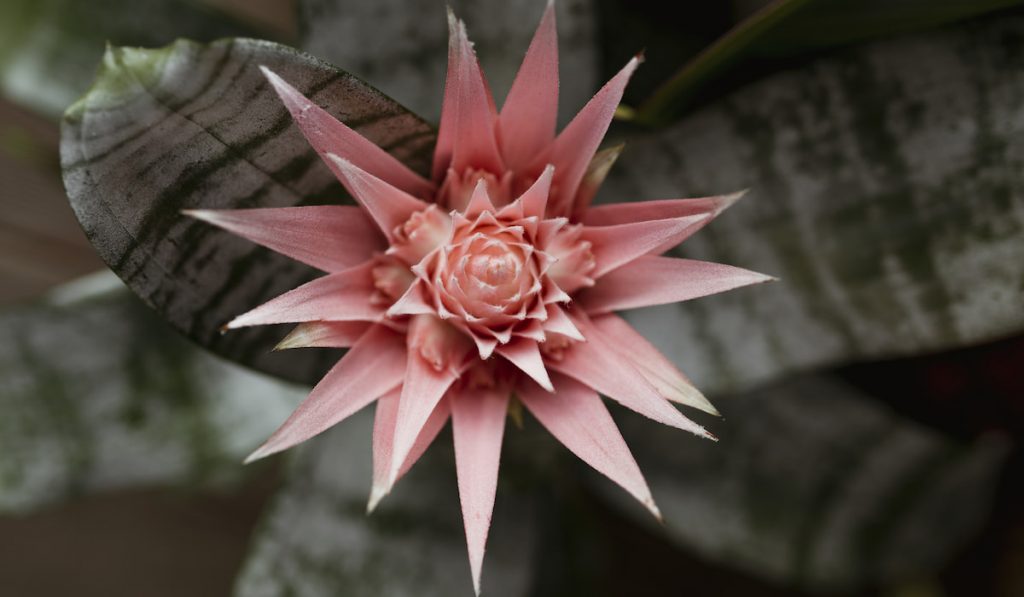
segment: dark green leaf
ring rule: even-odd
[[[798,56],[805,56],[827,49],[880,37],[929,28],[1021,4],[1020,0],[778,0],[768,4],[735,27],[689,62],[640,107],[636,120],[649,125],[664,125],[679,117],[694,106],[744,82],[775,69]]]
[[[959,28],[876,42],[754,84],[654,136],[628,144],[603,193],[606,200],[622,200],[722,193],[749,186],[750,194],[681,247],[688,256],[733,264],[780,277],[781,282],[689,302],[630,313],[640,330],[674,358],[702,389],[712,392],[737,389],[787,372],[855,359],[919,353],[984,342],[1024,331],[1024,54],[1024,17],[967,23]]]
[[[667,535],[704,557],[781,582],[819,590],[834,590],[905,579],[937,569],[979,529],[988,511],[1009,442],[990,436],[965,445],[897,416],[881,404],[831,378],[807,376],[718,403],[726,418],[713,428],[722,437],[719,443],[697,442],[632,415],[622,427],[663,513]],[[594,478],[594,486],[647,525],[650,518],[602,478]]]
[[[416,169],[426,169],[435,136],[430,126],[358,79],[308,55],[274,43],[249,40],[223,40],[206,45],[182,40],[161,50],[110,48],[94,87],[65,114],[61,151],[65,184],[79,220],[103,259],[140,296],[183,333],[230,359],[298,381],[314,382],[333,357],[328,350],[269,355],[270,350],[285,333],[274,326],[220,335],[218,329],[235,316],[313,277],[314,270],[180,214],[184,208],[274,207],[343,201],[344,191],[305,140],[257,68],[266,65],[342,120]]]
[[[51,299],[0,314],[0,413],[0,511],[23,511],[84,493],[128,486],[220,482],[242,476],[242,458],[264,439],[299,400],[301,392],[229,364],[187,343],[134,297],[111,273],[62,287]]]

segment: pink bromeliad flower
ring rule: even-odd
[[[375,401],[373,507],[422,454],[450,417],[453,427],[458,484],[476,592],[493,506],[505,420],[511,400],[518,400],[569,450],[618,484],[660,516],[642,474],[598,393],[657,421],[710,439],[714,436],[676,410],[672,401],[717,414],[711,405],[672,364],[614,311],[680,301],[769,280],[767,276],[724,265],[660,256],[708,223],[739,195],[590,206],[590,202],[618,151],[596,152],[638,59],[634,58],[598,92],[564,130],[555,136],[558,85],[555,16],[549,4],[501,111],[497,110],[462,23],[450,16],[450,50],[443,108],[431,179],[425,179],[319,108],[271,71],[263,70],[305,136],[360,205],[188,212],[200,218],[328,273],[234,319],[226,327],[300,322],[279,347],[347,347],[349,351],[250,460],[285,450],[318,434]]]

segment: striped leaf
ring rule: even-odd
[[[688,442],[683,450],[679,434],[634,416],[622,419],[624,432],[664,514],[665,526],[656,529],[707,558],[803,589],[842,590],[896,581],[937,570],[979,530],[988,512],[1009,444],[994,436],[963,444],[895,415],[878,402],[828,376],[805,376],[720,403],[726,420],[711,422],[722,442]],[[650,517],[618,492],[609,490],[605,479],[593,477],[593,486],[646,525]]]
[[[188,336],[228,358],[297,381],[314,382],[335,356],[329,351],[269,355],[285,331],[272,327],[220,334],[218,329],[235,316],[313,277],[314,270],[180,214],[184,208],[274,207],[343,201],[344,191],[302,136],[257,67],[265,64],[339,118],[416,169],[426,169],[435,137],[431,127],[363,82],[315,58],[274,43],[233,38],[205,45],[182,40],[162,49],[110,48],[93,88],[66,112],[62,132],[61,153],[65,184],[75,212],[101,257],[142,299]]]
[[[344,66],[416,112],[436,120],[439,116],[445,78],[448,36],[444,0],[301,0],[299,4],[303,33],[302,47],[313,54]],[[458,0],[446,3],[465,21],[485,73],[499,103],[509,88],[544,9],[543,0]],[[599,46],[597,39],[596,0],[559,0],[556,4],[560,57],[560,114],[564,123],[580,109],[596,90]]]
[[[118,282],[110,273],[61,288],[50,300],[0,313],[0,422],[0,512],[21,512],[85,493],[132,486],[174,485],[235,480],[242,474],[241,459],[270,433],[302,396],[301,392],[217,359],[182,339]]]
[[[714,392],[734,390],[792,371],[847,360],[919,353],[982,342],[1024,331],[1024,101],[1024,55],[1017,50],[1024,35],[1024,17],[994,19],[871,44],[759,82],[686,119],[662,133],[628,144],[604,191],[604,199],[650,198],[720,193],[750,187],[747,197],[682,246],[687,256],[728,263],[781,277],[775,284],[628,314],[640,331],[667,352],[704,389]]]
[[[367,597],[392,596],[445,597],[473,594],[456,484],[450,433],[444,433],[371,516],[365,513],[372,474],[371,455],[372,409],[362,411],[302,449],[289,474],[289,483],[280,491],[265,518],[235,588],[235,597],[269,597],[273,596],[316,597],[326,596]],[[528,594],[534,565],[534,498],[517,487],[503,485],[499,488],[482,581],[482,594],[493,597],[516,597]]]
[[[236,22],[198,2],[183,2],[179,0],[94,0],[87,2],[72,0],[4,0],[0,5],[0,91],[28,108],[56,118],[89,87],[105,44],[156,46],[166,44],[181,36],[210,40],[231,35],[255,35],[254,29]]]

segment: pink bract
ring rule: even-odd
[[[344,347],[350,350],[250,460],[285,450],[324,431],[374,401],[377,405],[373,444],[374,474],[370,511],[425,450],[448,420],[452,420],[458,483],[476,593],[494,501],[503,431],[510,400],[518,400],[569,450],[620,485],[658,516],[651,493],[599,393],[659,422],[714,439],[670,403],[674,402],[718,414],[677,368],[614,311],[686,300],[768,280],[768,276],[724,265],[660,256],[721,213],[738,195],[591,206],[590,202],[619,151],[597,151],[638,60],[633,58],[556,137],[558,65],[554,10],[549,4],[502,109],[498,113],[462,23],[449,14],[450,38],[447,81],[431,180],[422,177],[318,107],[266,67],[263,71],[308,140],[360,205],[188,212],[197,217],[328,273],[234,319],[227,328],[283,323],[300,324],[278,347]]]

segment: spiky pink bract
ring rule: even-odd
[[[290,322],[301,323],[278,347],[347,347],[349,351],[250,460],[276,453],[312,437],[377,400],[373,445],[374,475],[370,511],[415,462],[451,416],[458,478],[474,587],[479,594],[480,571],[493,507],[505,415],[510,400],[517,399],[564,445],[660,516],[642,475],[598,393],[657,421],[712,439],[710,434],[671,405],[675,402],[718,414],[678,369],[612,311],[686,300],[768,280],[767,276],[729,266],[658,256],[707,224],[740,195],[591,206],[590,201],[622,147],[597,151],[638,60],[634,58],[596,94],[560,134],[555,134],[558,60],[553,6],[549,4],[502,110],[498,112],[463,25],[451,15],[447,81],[431,181],[421,177],[318,107],[270,70],[262,70],[309,141],[361,207],[320,207],[188,212],[193,216],[328,272],[323,276],[235,318],[227,328]]]

